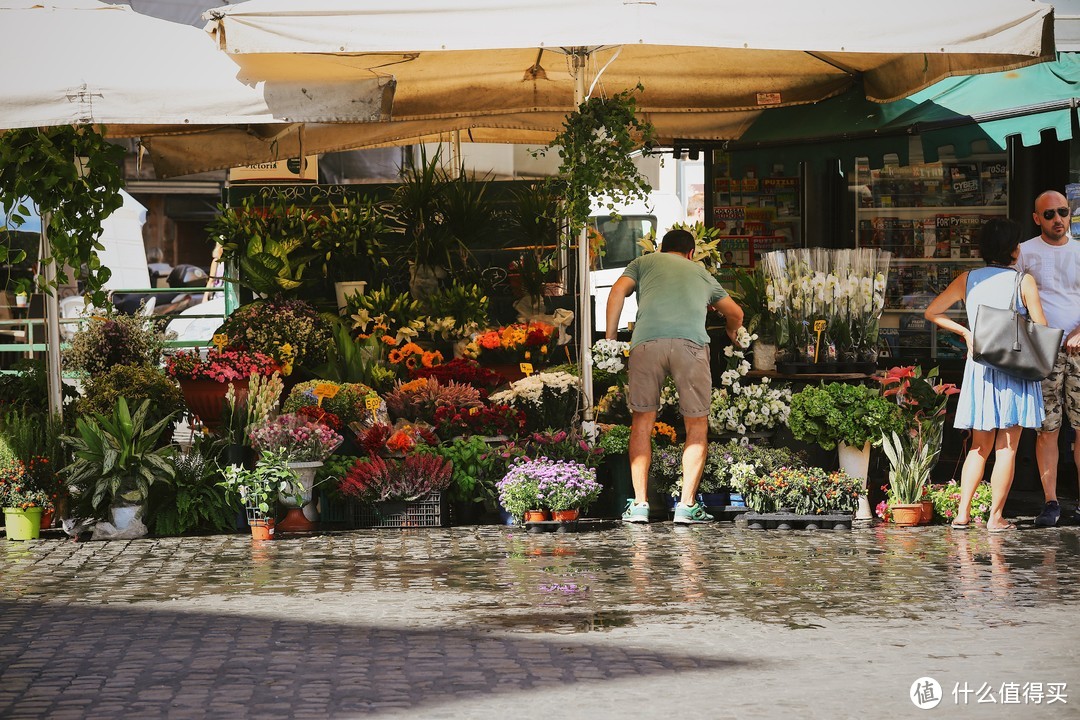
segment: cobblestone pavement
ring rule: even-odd
[[[254,543],[243,535],[75,543],[61,538],[0,545],[0,717],[7,718],[527,718],[655,718],[666,712],[689,718],[846,718],[927,716],[908,699],[915,679],[930,676],[941,685],[942,703],[928,713],[944,718],[1080,718],[1080,528],[1033,529],[1029,521],[1016,533],[992,536],[980,530],[871,528],[849,532],[756,532],[723,525],[682,529],[667,523],[566,535],[532,535],[496,526],[413,531],[339,532]],[[1067,702],[1052,702],[1052,683],[1066,683]]]

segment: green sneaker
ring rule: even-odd
[[[649,507],[648,503],[636,504],[632,498],[627,501],[627,505],[622,516],[623,522],[636,523],[649,523]]]
[[[687,507],[681,501],[675,507],[673,523],[683,525],[707,523],[714,521],[714,517],[705,511],[705,507],[701,502],[697,502],[692,506]]]

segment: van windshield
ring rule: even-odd
[[[618,219],[608,216],[595,216],[590,218],[591,226],[605,237],[605,255],[599,259],[599,269],[623,268],[642,253],[638,241],[651,233],[655,235],[657,224],[656,216],[650,215],[622,215]]]

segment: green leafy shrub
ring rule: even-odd
[[[496,483],[506,473],[507,462],[497,450],[478,437],[456,438],[452,443],[436,446],[419,445],[417,452],[437,454],[452,464],[451,483],[448,490],[451,501],[483,503],[489,509],[495,509],[496,493]]]
[[[136,405],[145,400],[151,401],[146,420],[152,424],[163,418],[183,411],[185,406],[182,392],[177,382],[156,367],[148,365],[116,365],[98,374],[91,376],[84,381],[84,395],[75,402],[75,409],[78,414],[84,415],[107,414],[115,407],[119,398],[123,397],[131,405]]]
[[[805,442],[816,444],[827,450],[834,449],[840,441],[861,449],[867,441],[879,446],[883,437],[893,432],[903,432],[903,423],[896,405],[880,395],[876,388],[840,383],[832,383],[824,386],[809,386],[792,396],[789,426],[794,437]]]

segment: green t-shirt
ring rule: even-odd
[[[673,253],[654,252],[634,259],[626,268],[623,275],[634,281],[638,295],[638,310],[632,336],[632,347],[650,340],[665,338],[682,338],[705,346],[709,341],[705,328],[707,307],[729,295],[715,278],[699,264]]]

